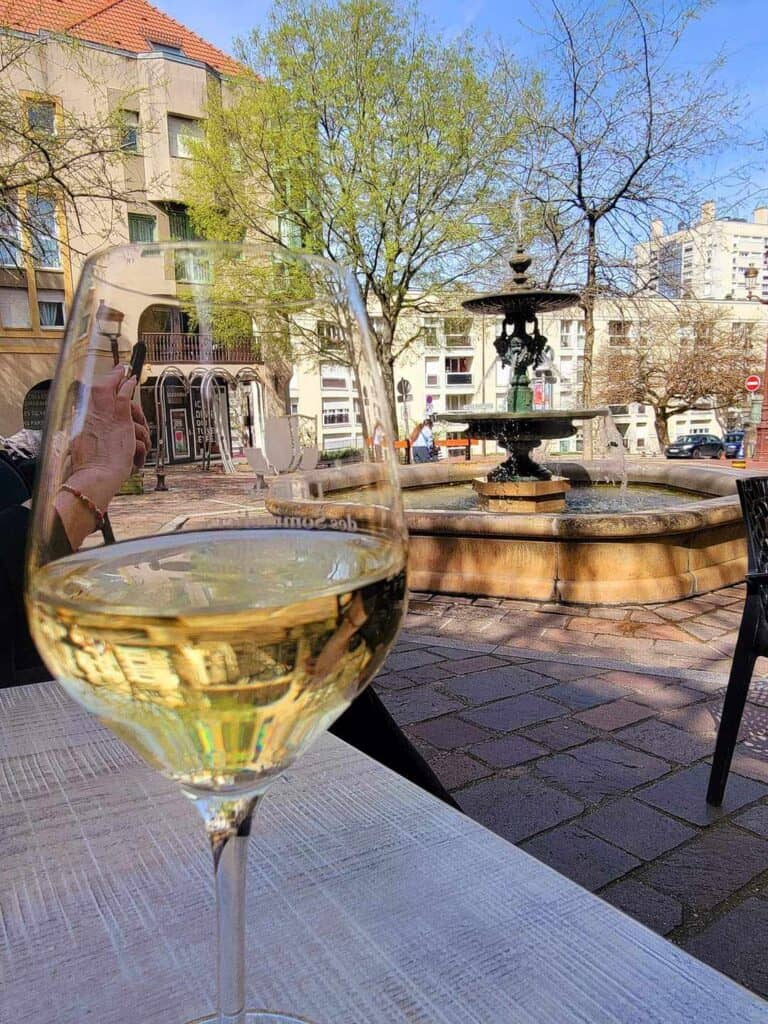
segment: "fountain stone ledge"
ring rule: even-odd
[[[717,468],[675,463],[631,463],[627,466],[629,483],[662,485],[702,495],[701,500],[674,507],[635,512],[588,514],[515,514],[454,511],[406,510],[409,534],[409,584],[412,590],[578,604],[601,605],[663,603],[701,594],[741,581],[746,571],[745,531],[736,489],[737,474]],[[364,463],[313,473],[324,497],[303,503],[285,502],[274,510],[289,513],[301,505],[302,514],[339,514],[351,508],[348,489],[372,474],[374,468]],[[404,466],[400,472],[403,489],[468,482],[497,463],[497,459]],[[610,476],[605,463],[564,461],[548,462],[549,468],[573,484],[600,483]]]

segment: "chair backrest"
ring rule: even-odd
[[[747,531],[748,559],[748,572],[768,572],[768,477],[750,477],[737,479],[737,487]]]

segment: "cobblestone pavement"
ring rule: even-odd
[[[698,598],[650,608],[568,608],[492,599],[465,599],[415,593],[401,640],[374,684],[390,710],[467,814],[715,967],[764,996],[768,995],[768,681],[759,677],[753,684],[722,810],[709,809],[704,798],[729,661],[744,595],[740,586]]]
[[[494,599],[413,594],[403,634],[375,684],[389,709],[469,815],[694,954],[762,995],[768,995],[768,681],[757,668],[723,809],[709,810],[704,799],[710,759],[743,600],[741,586],[673,604],[626,608],[581,608]],[[117,534],[152,529],[189,510],[178,489],[115,500],[110,514]],[[248,478],[212,476],[189,470],[195,477],[197,513],[255,501]]]

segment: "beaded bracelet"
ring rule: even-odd
[[[87,495],[75,488],[67,484],[62,484],[60,490],[71,494],[76,498],[92,513],[96,520],[96,529],[101,529],[105,522],[106,512],[101,510]]]

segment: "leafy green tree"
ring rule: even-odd
[[[397,327],[405,310],[433,309],[447,291],[454,303],[457,287],[478,283],[509,243],[511,211],[508,193],[509,167],[517,158],[523,122],[510,74],[499,74],[499,60],[469,35],[447,40],[412,7],[378,0],[277,0],[266,32],[255,31],[239,52],[246,72],[222,98],[211,97],[205,138],[196,147],[185,193],[196,224],[207,237],[270,239],[291,247],[302,247],[348,265],[358,277],[365,300],[381,310],[376,322],[378,353],[394,410],[393,367],[396,359],[419,335]]]

